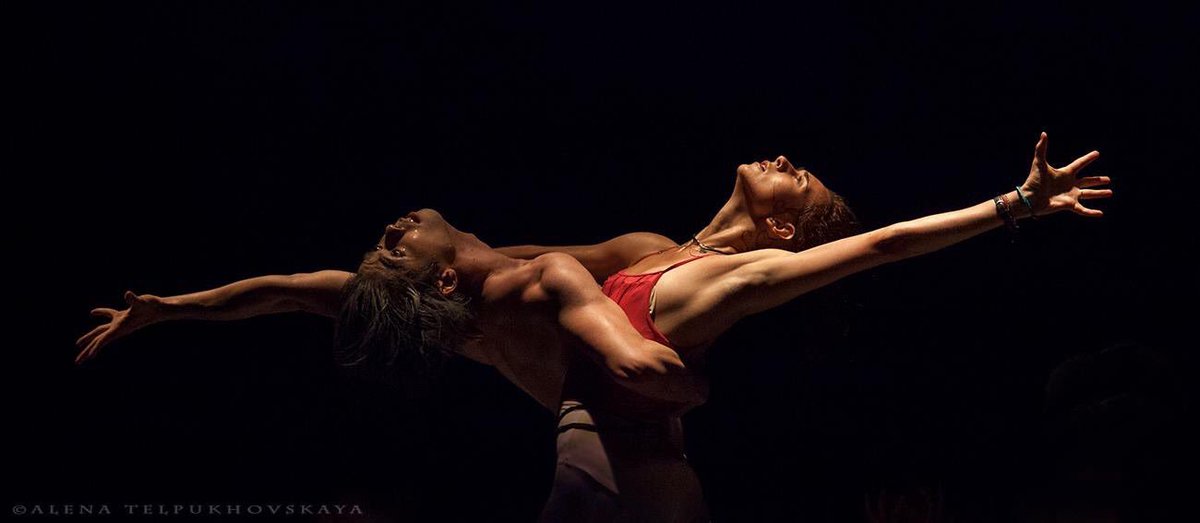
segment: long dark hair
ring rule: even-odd
[[[432,266],[414,274],[365,266],[345,283],[341,293],[341,306],[336,320],[334,357],[339,364],[357,369],[370,375],[387,379],[426,380],[435,375],[450,354],[455,353],[472,334],[474,315],[467,298],[460,293],[443,294],[434,284],[438,269]]]

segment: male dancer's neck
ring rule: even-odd
[[[459,286],[461,290],[471,296],[482,296],[484,282],[494,273],[519,266],[522,261],[505,256],[472,236],[470,241],[461,241],[456,247],[455,258],[452,266],[459,275]]]

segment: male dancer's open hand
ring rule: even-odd
[[[123,297],[130,308],[119,310],[104,308],[98,308],[91,311],[92,316],[107,318],[108,322],[98,326],[77,340],[76,344],[81,350],[74,360],[78,364],[93,358],[101,348],[114,341],[128,335],[141,328],[163,320],[163,303],[160,297],[148,294],[140,295],[127,291]]]

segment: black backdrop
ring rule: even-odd
[[[8,194],[13,290],[6,361],[12,503],[247,503],[358,500],[375,516],[411,520],[530,520],[547,493],[553,465],[553,419],[493,372],[467,363],[453,365],[436,397],[417,404],[335,373],[327,354],[332,325],[321,319],[287,316],[224,324],[159,325],[108,349],[95,363],[76,369],[72,341],[91,326],[90,307],[118,305],[124,289],[169,296],[260,274],[352,267],[386,222],[415,207],[432,207],[491,244],[592,242],[639,229],[683,239],[703,226],[729,194],[736,165],[785,153],[845,196],[868,227],[975,204],[1022,181],[1039,131],[1048,131],[1051,163],[1062,164],[1095,148],[1103,153],[1089,171],[1113,176],[1117,198],[1095,205],[1108,213],[1101,221],[1063,214],[1024,226],[1016,244],[1001,230],[934,254],[857,276],[738,326],[713,352],[713,399],[686,418],[689,448],[717,520],[863,521],[866,505],[905,501],[919,513],[932,496],[955,521],[1036,520],[1046,514],[1120,514],[1124,520],[1167,519],[1191,488],[1174,478],[1194,452],[1194,435],[1185,431],[1196,361],[1185,335],[1195,314],[1191,191],[1195,173],[1194,10],[1141,3],[1121,7],[865,5],[651,7],[596,3],[563,7],[291,2],[241,5],[157,2],[142,4],[42,4],[36,9],[8,9],[13,151]]]

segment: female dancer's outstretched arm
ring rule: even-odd
[[[147,294],[139,295],[127,290],[124,297],[129,307],[123,310],[98,308],[91,311],[92,315],[108,319],[107,323],[98,326],[77,340],[77,345],[81,350],[75,359],[78,364],[94,357],[101,348],[148,325],[171,320],[236,320],[260,315],[293,312],[304,312],[329,317],[336,317],[340,290],[353,273],[334,270],[324,270],[311,273],[263,276],[242,280],[214,289],[184,295],[161,297]]]
[[[741,318],[776,306],[849,275],[877,266],[935,251],[1004,225],[1005,221],[994,199],[961,210],[938,214],[896,224],[794,253],[776,249],[766,249],[716,258],[706,264],[695,264],[688,282],[682,282],[660,295],[660,303],[675,302],[671,308],[680,311],[682,320],[688,327],[690,338],[713,339]],[[1076,177],[1078,173],[1100,154],[1094,150],[1061,169],[1051,168],[1045,160],[1047,138],[1043,132],[1036,147],[1030,174],[1020,191],[1030,202],[1026,205],[1015,190],[999,196],[1014,219],[1041,216],[1066,210],[1088,217],[1101,217],[1103,212],[1086,207],[1081,201],[1111,197],[1111,189],[1092,189],[1110,182],[1108,177]]]

